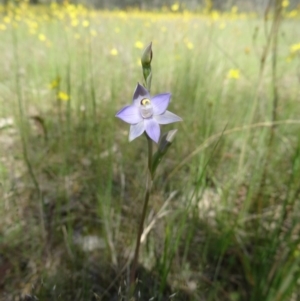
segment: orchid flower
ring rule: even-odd
[[[160,124],[167,124],[175,122],[182,121],[180,117],[166,110],[170,102],[171,94],[169,93],[158,94],[158,95],[151,97],[149,92],[141,85],[138,83],[133,95],[133,101],[131,105],[128,105],[121,109],[115,116],[119,118],[125,122],[130,124],[129,142],[143,134],[145,132],[154,142],[158,143],[160,136]]]

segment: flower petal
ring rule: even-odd
[[[170,112],[171,111],[165,111],[165,113],[163,114],[154,116],[154,119],[160,124],[167,124],[175,122],[182,121],[182,118],[181,118],[175,114]]]
[[[136,124],[142,121],[143,119],[140,113],[139,108],[133,105],[128,105],[130,106],[126,106],[119,111],[115,116],[126,122],[130,124]]]
[[[149,119],[144,119],[145,129],[145,130],[148,135],[154,142],[158,143],[160,136],[160,127],[156,120],[155,120],[152,118],[147,118]]]
[[[134,92],[133,97],[133,101],[134,105],[138,106],[140,105],[140,101],[144,98],[149,98],[150,100],[150,95],[148,91],[141,85],[138,83]]]
[[[154,115],[158,115],[163,114],[166,110],[168,106],[170,101],[171,95],[170,93],[163,93],[165,94],[161,94],[154,96],[151,100],[151,101],[153,108]]]
[[[142,121],[138,123],[130,126],[129,141],[131,141],[138,137],[139,136],[145,131],[144,122],[145,121]]]

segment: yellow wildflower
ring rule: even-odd
[[[300,54],[300,43],[296,43],[298,44],[294,44],[290,46],[290,53],[286,60],[288,61],[286,62],[289,62],[296,57],[297,54]]]
[[[73,19],[71,22],[71,25],[74,27],[78,26],[79,23],[77,19]]]
[[[7,16],[5,17],[4,17],[3,21],[6,23],[10,23],[11,21],[11,19]]]
[[[40,41],[45,41],[46,39],[45,35],[43,34],[39,34],[38,37]]]
[[[239,79],[240,77],[240,70],[238,69],[230,69],[227,75],[227,78],[234,79]]]
[[[60,84],[60,80],[61,80],[59,76],[57,76],[57,78],[52,81],[49,85],[50,90],[51,89],[53,89],[57,88]]]
[[[36,29],[38,28],[38,23],[33,21],[34,22],[31,22],[27,25],[31,28]]]
[[[179,4],[178,3],[174,3],[171,7],[171,9],[174,13],[175,12],[179,10]]]
[[[297,54],[295,53],[300,52],[300,43],[296,43],[298,44],[293,44],[290,48],[291,55],[292,54]]]
[[[142,42],[138,41],[135,43],[135,47],[139,49],[143,49],[144,48],[144,44]]]
[[[193,43],[189,42],[187,42],[186,45],[188,49],[192,50],[194,47]]]
[[[84,27],[88,27],[89,26],[89,22],[90,21],[86,20],[82,22],[82,26]]]
[[[113,56],[117,56],[118,54],[118,50],[116,48],[112,48],[110,52],[111,55]]]
[[[245,47],[244,50],[245,54],[249,54],[251,51],[252,50],[248,47]]]
[[[60,91],[57,96],[59,100],[60,99],[62,101],[68,101],[69,99],[69,95],[66,93],[62,91]]]
[[[211,18],[215,21],[219,19],[220,17],[220,16],[219,12],[215,11],[214,10],[211,14]]]
[[[298,15],[298,11],[295,9],[293,10],[289,12],[288,11],[287,17],[289,18],[293,18],[297,16]]]
[[[292,57],[290,54],[287,58],[286,56],[286,62],[289,63],[292,61]]]
[[[234,14],[236,14],[238,11],[238,7],[237,6],[233,6],[231,9],[231,13]]]
[[[6,31],[6,25],[2,24],[0,24],[0,30],[4,31],[5,29]]]
[[[51,2],[50,8],[54,10],[58,8],[58,4],[55,2]]]
[[[90,34],[93,36],[97,36],[97,34],[96,30],[92,29],[91,31],[90,29]]]
[[[288,7],[290,3],[289,4],[289,0],[283,0],[281,3],[282,7],[284,8]]]

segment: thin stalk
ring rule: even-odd
[[[18,44],[17,33],[12,29],[12,36],[14,49],[15,69],[16,79],[15,77],[16,82],[16,86],[18,103],[19,114],[20,124],[20,132],[23,155],[23,158],[28,170],[30,176],[36,191],[38,195],[39,203],[39,215],[41,227],[41,231],[42,241],[45,242],[46,238],[46,228],[44,220],[44,205],[43,198],[39,183],[36,177],[28,154],[27,143],[25,135],[26,135],[24,128],[23,130],[24,122],[24,113],[23,104],[22,89],[20,81],[19,70],[20,62],[19,64]]]
[[[146,136],[148,144],[148,170],[150,175],[151,175],[152,161],[153,146],[151,138],[147,135]],[[151,181],[153,180],[151,177]]]
[[[260,67],[258,76],[257,87],[253,99],[253,104],[252,109],[249,115],[248,121],[248,125],[249,124],[253,123],[259,99],[259,96],[263,86],[263,78],[266,65],[266,61],[269,54],[272,43],[272,40],[277,29],[276,18],[274,18],[271,27],[269,34],[267,35],[267,39],[266,44],[262,53],[260,60]],[[247,131],[245,136],[244,143],[242,146],[239,162],[238,170],[241,171],[243,167],[246,153],[246,149],[248,148],[250,136],[250,131]],[[269,0],[269,2],[265,12],[265,15],[267,16],[273,0]],[[265,22],[267,21],[267,17],[266,16],[265,18]]]
[[[91,91],[91,95],[93,110],[93,121],[96,122],[97,122],[97,112],[96,97],[96,93],[95,89],[94,78],[93,57],[92,46],[92,42],[91,35],[89,35],[88,46],[88,56],[90,72],[91,76],[90,75]],[[95,127],[96,130],[99,128]]]
[[[274,21],[273,19],[274,28],[272,36],[272,82],[273,96],[271,118],[272,125],[270,131],[269,142],[268,140],[266,159],[264,163],[262,177],[258,194],[258,212],[261,212],[262,208],[261,199],[262,194],[265,188],[266,181],[269,164],[271,157],[273,153],[273,148],[272,148],[275,132],[277,118],[278,104],[278,91],[277,68],[277,57],[278,39],[278,35],[281,21],[282,9],[281,0],[274,0]]]
[[[274,124],[271,128],[271,133],[270,137],[269,146],[270,148],[273,141],[274,136],[274,132],[276,125],[274,122],[277,120],[278,98],[277,67],[277,57],[278,39],[279,27],[280,27],[282,12],[282,7],[281,2],[280,0],[276,0],[275,5],[274,19],[275,26],[273,42],[272,63],[272,76],[273,94],[272,115],[272,121]]]
[[[146,215],[148,205],[152,186],[153,182],[153,179],[151,174],[152,156],[152,142],[150,138],[146,135],[147,140],[148,144],[148,169],[146,187],[145,197],[144,202],[141,219],[140,222],[137,236],[136,245],[132,267],[130,277],[130,284],[131,292],[133,292],[136,276],[136,270],[138,262],[139,252],[140,248],[141,238],[143,231],[144,226],[144,222]]]

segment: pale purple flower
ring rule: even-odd
[[[160,135],[160,128],[159,124],[167,124],[183,120],[180,117],[166,110],[168,106],[170,101],[171,95],[170,93],[159,94],[155,96],[151,97],[149,93],[143,86],[138,83],[133,96],[133,101],[131,105],[126,106],[119,111],[115,116],[130,124],[129,142],[143,134],[145,130],[147,134],[154,142],[158,143]]]

